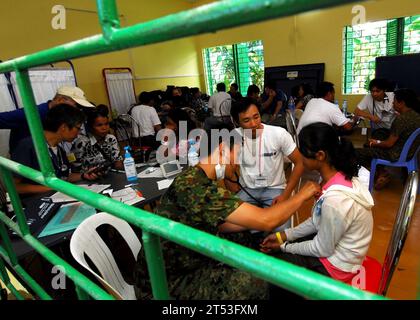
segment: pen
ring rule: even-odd
[[[125,171],[121,170],[114,169],[110,169],[110,171],[115,172],[121,173],[125,173]]]

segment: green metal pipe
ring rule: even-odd
[[[30,233],[20,199],[14,184],[13,178],[9,171],[0,166],[0,175],[5,186],[8,191],[10,198],[17,220],[20,231],[23,235]]]
[[[9,236],[5,227],[4,223],[0,221],[0,237],[2,240],[2,244],[4,247],[8,255],[10,261],[13,266],[18,264],[18,261],[16,256],[13,250]],[[4,214],[4,213],[0,211],[0,212]]]
[[[24,106],[24,110],[29,128],[31,133],[41,171],[45,177],[51,176],[55,176],[51,159],[49,155],[41,121],[38,110],[35,103],[35,100],[29,78],[28,71],[24,71],[16,70],[16,79]]]
[[[277,259],[208,234],[187,226],[111,199],[84,189],[57,178],[49,178],[45,180],[47,185],[94,207],[114,215],[148,232],[152,233],[210,257],[251,273],[258,277],[283,287],[300,295],[321,299],[336,299],[340,297],[344,299],[384,299],[384,297],[359,290],[337,281]],[[12,161],[6,161],[0,158],[0,164],[12,170],[16,169]],[[25,173],[34,170],[26,167]]]
[[[0,256],[0,279],[11,292],[18,300],[24,300],[23,296],[20,293],[14,286],[11,282],[4,263],[3,259]],[[1,285],[0,287],[1,289]]]
[[[79,300],[90,300],[90,296],[78,285],[76,283],[75,287],[76,293],[78,297]]]
[[[27,243],[44,257],[53,265],[61,266],[65,271],[66,276],[75,282],[75,284],[80,285],[88,294],[96,299],[113,300],[113,297],[107,293],[98,286],[92,282],[87,278],[58,256],[53,252],[46,247],[35,238],[31,235],[25,235],[23,238]],[[8,218],[0,211],[0,220],[4,222],[7,226],[13,230],[13,224],[9,223]],[[0,253],[5,255],[5,251],[3,249]],[[14,230],[15,232],[18,230]]]
[[[154,299],[159,300],[167,300],[171,297],[169,295],[164,262],[161,249],[160,241],[159,237],[144,230],[142,236],[146,259],[149,274],[152,288],[153,295]]]
[[[8,258],[7,253],[0,245],[0,255],[14,270],[19,277],[25,282],[28,287],[32,289],[34,293],[42,299],[47,300],[52,300],[52,299],[45,291],[19,264],[17,265],[12,266],[10,261]]]
[[[308,11],[356,2],[361,2],[354,0],[266,0],[262,1],[248,0],[227,0],[213,3],[190,10],[170,15],[121,29],[108,28],[106,32],[113,30],[108,42],[103,35],[97,35],[62,45],[30,55],[20,57],[0,64],[0,73],[29,68],[65,60],[119,50],[191,36],[266,20],[288,16]],[[109,13],[100,13],[104,16],[116,17],[112,8]],[[100,6],[109,2],[105,0]]]
[[[113,31],[120,28],[120,21],[118,16],[118,12],[115,0],[97,0],[97,4],[99,20],[103,33],[105,39],[110,41]]]

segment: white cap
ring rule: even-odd
[[[95,108],[95,106],[89,102],[86,98],[84,93],[81,89],[77,87],[64,86],[59,88],[58,87],[57,94],[69,97],[75,101],[75,102],[84,107],[91,107]]]

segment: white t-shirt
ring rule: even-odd
[[[386,92],[385,100],[380,102],[374,100],[371,94],[367,94],[361,101],[358,105],[358,109],[367,111],[371,114],[373,114],[377,116],[381,119],[380,123],[375,124],[375,127],[380,128],[385,128],[390,129],[393,121],[396,115],[393,108],[394,92]]]
[[[302,128],[310,124],[318,122],[325,123],[329,125],[343,126],[351,120],[345,117],[341,110],[334,104],[322,98],[312,98],[308,103],[299,121],[297,131],[298,135]]]
[[[140,127],[140,137],[149,136],[155,134],[154,126],[162,124],[154,107],[144,105],[138,105],[133,108],[131,114],[134,119],[139,123]],[[134,136],[139,137],[136,126],[134,129]]]
[[[224,116],[230,116],[231,102],[231,97],[228,93],[224,92],[217,92],[211,96],[209,100],[208,107],[209,108],[213,110],[213,115],[217,117]]]
[[[260,177],[266,178],[267,187],[271,188],[282,189],[286,189],[286,180],[284,170],[284,157],[289,155],[297,148],[290,134],[284,129],[280,127],[267,125],[263,125],[264,127],[262,134],[254,139],[250,137],[244,137],[244,143],[241,149],[240,178],[240,183],[249,188],[261,188],[261,179],[260,182],[255,181]],[[243,129],[238,127],[237,131],[243,136]]]

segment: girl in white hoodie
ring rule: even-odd
[[[358,170],[354,148],[351,142],[338,136],[333,127],[323,123],[314,123],[303,128],[299,135],[300,151],[303,156],[303,162],[306,169],[319,171],[322,177],[322,193],[313,207],[311,217],[296,227],[270,235],[261,243],[261,251],[268,252],[275,250],[280,250],[281,254],[276,254],[280,259],[290,262],[344,282],[350,283],[365,258],[372,237],[373,221],[371,209],[374,204],[373,200],[366,186],[361,183],[357,177]]]

